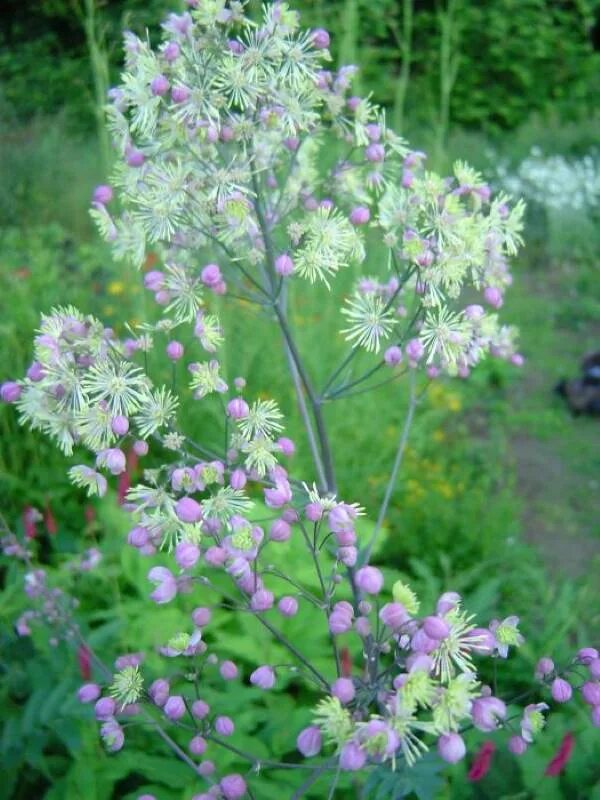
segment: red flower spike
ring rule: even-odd
[[[350,653],[348,647],[343,647],[340,654],[341,656],[341,671],[342,677],[350,677],[352,672],[352,661]]]
[[[58,531],[58,525],[51,508],[49,502],[46,502],[44,513],[44,521],[46,529],[49,535],[56,535]]]
[[[491,740],[487,740],[482,746],[475,756],[467,777],[471,782],[476,782],[484,778],[490,769],[493,756],[496,749],[495,745]]]
[[[573,734],[569,732],[564,735],[557,752],[545,769],[545,775],[555,777],[560,774],[570,759],[575,745],[575,738]]]
[[[91,655],[89,649],[85,645],[81,645],[78,649],[77,653],[81,678],[85,681],[91,680]]]

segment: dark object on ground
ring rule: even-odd
[[[568,405],[573,415],[587,414],[600,416],[600,350],[586,356],[581,363],[582,377],[571,379],[563,379],[555,386],[555,391],[566,399]]]

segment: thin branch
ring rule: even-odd
[[[409,403],[405,420],[400,436],[396,453],[390,477],[378,515],[375,527],[366,548],[362,559],[363,563],[368,563],[372,551],[383,524],[396,483],[399,470],[405,450],[417,402],[416,387],[416,372],[413,370],[411,374]]]

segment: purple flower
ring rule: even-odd
[[[160,74],[153,78],[150,85],[151,91],[154,96],[162,96],[166,94],[170,87],[168,79],[164,75]]]
[[[298,602],[295,597],[289,596],[285,596],[280,599],[278,605],[278,609],[282,615],[286,617],[290,617],[295,616],[298,611]]]
[[[438,740],[438,752],[442,759],[449,763],[455,763],[459,761],[465,756],[466,752],[465,744],[461,736],[457,733],[449,733],[441,736]]]
[[[129,166],[136,168],[142,166],[145,160],[144,154],[140,151],[136,149],[130,149],[126,157],[126,161]]]
[[[102,184],[95,187],[93,194],[93,201],[100,204],[105,205],[111,201],[113,196],[113,191],[111,187],[107,185]]]
[[[166,353],[169,359],[176,361],[182,358],[184,354],[184,345],[174,339],[167,344]]]
[[[392,602],[384,605],[379,612],[379,617],[382,623],[393,630],[399,629],[409,618],[407,611],[401,603]]]
[[[238,774],[232,774],[224,777],[220,782],[219,786],[223,795],[226,800],[238,800],[243,797],[246,792],[246,783],[242,776]]]
[[[247,417],[249,413],[249,405],[240,397],[236,397],[227,403],[227,415],[236,420]]]
[[[207,625],[210,621],[211,617],[211,610],[206,607],[198,607],[194,609],[191,616],[194,623],[197,627],[203,627]]]
[[[286,437],[280,437],[277,441],[277,445],[284,456],[289,457],[293,456],[295,452],[295,446],[294,442],[290,439]]]
[[[486,302],[494,308],[498,309],[502,306],[503,302],[503,298],[502,293],[498,288],[494,287],[487,287],[484,291],[484,298]]]
[[[234,662],[227,660],[222,662],[219,669],[220,673],[224,680],[230,681],[236,679],[238,675],[238,669]]]
[[[588,665],[588,669],[591,677],[597,680],[600,679],[600,658],[592,659]]]
[[[81,686],[78,691],[77,694],[79,701],[83,703],[89,703],[95,701],[99,698],[101,691],[100,687],[94,683],[89,683]]]
[[[419,339],[413,338],[406,344],[405,351],[408,357],[411,364],[415,364],[420,361],[424,354],[424,347],[422,343]]]
[[[275,269],[278,274],[282,276],[288,276],[293,273],[294,267],[294,263],[291,257],[287,253],[283,253],[278,256],[275,260]]]
[[[329,47],[330,42],[330,38],[329,34],[326,30],[322,28],[317,28],[312,33],[312,38],[313,44],[316,49],[325,49]]]
[[[357,206],[353,208],[350,214],[349,219],[352,224],[357,226],[364,225],[368,223],[370,219],[370,213],[369,209],[365,206]]]
[[[114,715],[116,708],[116,703],[111,697],[104,697],[97,700],[94,708],[95,712],[95,716],[98,721],[106,721]]]
[[[402,352],[400,347],[394,345],[388,348],[387,349],[384,354],[384,359],[385,363],[389,366],[394,366],[400,363],[402,359]]]
[[[428,637],[437,641],[443,640],[447,638],[450,632],[450,626],[443,618],[436,616],[430,616],[425,618],[423,625],[423,629]]]
[[[177,104],[181,104],[186,102],[189,98],[191,93],[189,88],[183,85],[174,86],[171,92],[171,96],[173,103]]]
[[[272,608],[274,603],[274,598],[273,593],[266,589],[262,589],[255,592],[250,599],[250,605],[253,611],[263,612]]]
[[[275,683],[275,674],[273,669],[267,664],[256,669],[250,676],[250,683],[251,683],[261,689],[266,690],[271,689]]]
[[[539,659],[536,666],[534,676],[536,679],[540,680],[552,674],[555,667],[554,662],[549,657],[544,657]]]
[[[600,705],[600,681],[586,681],[581,688],[582,697],[587,704],[594,706]]]
[[[356,743],[351,741],[344,745],[340,753],[340,758],[339,760],[340,768],[345,771],[358,771],[363,768],[366,762],[367,758],[366,752]]]
[[[508,744],[509,751],[514,755],[520,756],[527,750],[528,744],[521,736],[516,735],[510,738]]]
[[[194,701],[191,708],[193,716],[198,719],[204,719],[210,712],[210,706],[203,700],[199,699],[199,700]]]
[[[578,651],[577,658],[579,662],[587,665],[589,662],[599,657],[599,653],[597,649],[590,647],[586,647],[588,648],[583,648]]]
[[[296,742],[297,748],[302,755],[306,757],[311,757],[316,755],[321,751],[322,743],[321,730],[316,726],[309,726],[301,731],[297,738]]]
[[[366,566],[361,568],[356,572],[355,579],[356,586],[365,593],[375,595],[379,593],[383,587],[384,581],[383,576],[380,570],[371,566]]]
[[[471,709],[471,714],[475,727],[484,732],[490,732],[496,729],[499,720],[503,720],[506,716],[507,711],[506,706],[503,701],[498,698],[491,696],[477,698],[473,701]]]
[[[107,748],[111,752],[116,752],[123,748],[124,740],[124,733],[119,723],[114,720],[110,720],[101,725],[100,734]]]
[[[178,565],[182,569],[188,569],[194,566],[197,562],[200,556],[200,550],[198,546],[191,542],[187,541],[180,541],[177,545],[175,551],[175,559]]]
[[[191,740],[189,744],[189,748],[190,752],[194,755],[202,755],[205,751],[207,747],[207,743],[205,739],[199,735],[195,735]]]
[[[149,688],[148,693],[150,697],[157,706],[163,707],[169,697],[170,687],[168,681],[164,679],[158,679],[153,682]]]
[[[179,720],[186,714],[186,708],[184,700],[182,696],[172,695],[167,700],[163,708],[165,715],[172,720]]]
[[[551,693],[554,700],[559,703],[564,703],[569,701],[572,696],[572,688],[567,681],[557,676],[552,683],[551,688]]]
[[[269,537],[271,540],[280,542],[287,541],[291,535],[291,526],[283,519],[280,518],[275,520],[271,526],[269,533]]]
[[[157,588],[152,592],[150,596],[156,603],[161,604],[170,602],[177,595],[177,585],[176,580],[168,568],[158,566],[152,568],[148,574],[148,579],[152,582],[156,584]]]
[[[355,698],[355,688],[352,679],[344,677],[339,677],[331,686],[331,692],[333,696],[339,699],[342,704],[348,704]]]
[[[217,734],[221,736],[227,737],[233,734],[235,727],[233,721],[229,717],[225,716],[218,716],[215,720],[214,727]]]
[[[184,497],[179,499],[175,506],[175,513],[180,520],[185,523],[194,523],[200,521],[203,515],[201,505],[191,498],[189,497]]]
[[[201,282],[209,288],[216,288],[222,280],[222,275],[219,266],[215,264],[208,264],[201,271]]]

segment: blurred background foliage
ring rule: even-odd
[[[600,175],[598,94],[600,86],[600,0],[298,0],[304,23],[330,29],[334,64],[355,63],[362,67],[356,89],[386,106],[389,120],[442,170],[461,157],[482,170],[492,185],[528,199],[526,243],[503,314],[520,327],[526,364],[521,372],[490,360],[468,380],[435,382],[421,404],[377,559],[386,568],[400,571],[429,604],[446,587],[458,589],[482,621],[509,613],[520,614],[527,644],[502,670],[503,693],[514,696],[528,686],[536,659],[547,652],[564,661],[576,647],[600,639],[598,512],[600,453],[597,419],[572,417],[552,390],[558,378],[577,374],[580,357],[598,346],[600,327]],[[41,312],[56,304],[73,303],[123,332],[123,323],[154,313],[137,274],[114,261],[91,227],[87,211],[92,187],[108,175],[110,158],[101,122],[104,93],[118,79],[123,27],[154,38],[163,14],[184,4],[165,0],[3,0],[0,25],[0,380],[21,376],[30,361],[31,338]],[[73,649],[49,646],[48,637],[18,638],[11,624],[26,604],[19,572],[0,556],[0,692],[2,800],[127,799],[149,790],[162,800],[189,800],[193,792],[183,771],[146,730],[131,730],[125,752],[113,758],[103,751],[89,710],[73,700],[81,678]],[[124,546],[127,524],[113,496],[89,505],[65,480],[67,461],[39,435],[19,429],[13,409],[0,407],[0,509],[21,534],[23,509],[32,504],[44,514],[35,544],[52,582],[80,596],[79,621],[109,662],[133,639],[142,650],[188,624],[182,606],[156,611],[148,606],[147,562]],[[466,764],[448,769],[424,798],[600,799],[600,748],[581,705],[572,702],[552,716],[545,736],[518,761],[505,752],[502,736],[492,771],[480,784],[466,782]],[[401,388],[346,400],[327,410],[339,459],[340,495],[376,513],[406,404]],[[221,309],[233,332],[227,355],[229,375],[248,374],[254,391],[276,395],[290,416],[289,433],[298,440],[297,474],[311,469],[293,399],[278,359],[264,359],[264,352],[280,353],[268,323],[249,307],[230,309]],[[290,681],[269,697],[229,685],[227,705],[250,704],[239,725],[241,736],[266,752],[275,739],[284,750],[307,719],[311,698]],[[337,326],[335,302],[315,311],[312,289],[299,287],[290,310],[312,370],[321,378],[322,362],[336,358],[343,344],[335,335],[323,341],[320,325]],[[266,641],[238,627],[226,630],[224,656],[236,656],[247,671],[261,660]],[[576,733],[576,750],[562,777],[546,778],[543,771],[567,730]],[[89,546],[99,546],[105,557],[94,573],[77,577],[67,565]],[[260,783],[260,800],[287,798],[289,777],[279,774]],[[199,418],[192,403],[183,410],[201,437],[214,419],[209,410]],[[291,631],[316,659],[322,644],[303,630]],[[335,291],[344,295],[355,277],[350,271],[341,275]],[[58,534],[48,533],[48,509],[56,520]],[[484,737],[472,731],[473,747]],[[312,798],[324,797],[317,783]]]

